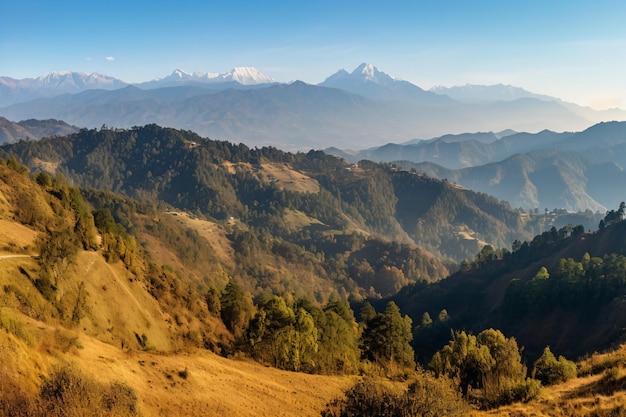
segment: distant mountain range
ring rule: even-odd
[[[364,159],[380,162],[392,162],[402,169],[413,170],[437,178],[449,180],[469,189],[486,193],[507,201],[513,206],[526,209],[563,208],[570,210],[589,210],[602,212],[618,206],[626,197],[620,193],[626,178],[626,122],[600,123],[578,133],[558,133],[546,130],[535,134],[506,132],[447,135],[432,140],[397,144],[389,144],[351,154],[331,147],[325,151],[355,162]]]
[[[43,137],[56,136],[64,136],[69,134],[78,132],[79,128],[68,124],[62,121],[54,120],[39,120],[29,119],[18,123],[12,122],[0,116],[0,144],[16,142],[20,140],[28,140],[39,139]]]
[[[509,86],[468,86],[426,91],[417,86],[390,76],[370,64],[362,64],[350,73],[342,69],[318,85],[310,85],[299,81],[282,85],[254,68],[242,67],[220,74],[176,70],[168,76],[143,83],[132,85],[105,75],[65,72],[51,73],[32,79],[16,80],[4,77],[0,79],[0,115],[10,120],[41,119],[63,120],[73,125],[90,128],[105,125],[123,128],[152,123],[193,131],[212,138],[246,143],[251,146],[268,145],[294,150],[318,149],[333,146],[343,149],[363,149],[391,142],[402,142],[464,132],[513,130],[535,132],[545,129],[556,131],[578,131],[604,120],[626,120],[626,112],[618,109],[611,111],[597,111]]]
[[[172,86],[197,85],[235,83],[245,86],[249,86],[261,84],[271,84],[276,83],[276,80],[262,73],[258,69],[251,67],[236,67],[225,73],[218,73],[196,72],[190,73],[180,69],[176,69],[169,75],[165,77],[142,83],[135,85],[141,88],[158,88]]]
[[[89,74],[78,72],[66,71],[48,72],[36,78],[15,79],[8,77],[0,77],[0,107],[28,101],[39,98],[57,96],[63,94],[74,94],[89,90],[115,90],[126,87],[132,84],[112,77],[98,73]],[[143,89],[149,89],[176,86],[193,86],[213,84],[222,84],[222,87],[229,87],[234,83],[246,86],[276,83],[272,78],[251,67],[236,67],[226,73],[186,72],[180,69],[176,69],[168,76],[141,83],[134,84]]]
[[[394,78],[383,72],[373,65],[363,63],[351,73],[342,69],[329,77],[317,86],[320,86],[341,89],[370,99],[388,101],[407,101],[420,104],[429,105],[442,105],[455,103],[449,97],[424,90],[417,86],[408,82]]]
[[[90,74],[67,71],[60,71],[56,72],[50,72],[35,78],[15,79],[8,77],[0,77],[0,107],[44,97],[53,97],[62,94],[69,94],[76,93],[91,89],[96,89],[113,90],[125,87],[128,84],[118,79],[105,75],[97,73]]]

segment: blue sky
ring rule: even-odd
[[[351,71],[362,62],[372,63],[388,74],[411,82],[426,89],[435,85],[490,84],[512,84],[532,91],[599,108],[626,106],[626,1],[454,1],[436,0],[386,1],[218,1],[103,1],[99,2],[3,0],[0,6],[0,76],[26,78],[57,70],[105,73],[129,82],[137,82],[165,76],[178,67],[187,71],[224,72],[236,66],[253,66],[280,81],[300,80],[316,84],[341,68]]]

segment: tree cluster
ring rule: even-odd
[[[453,340],[434,355],[429,363],[429,368],[433,370],[436,375],[446,375],[457,383],[466,397],[474,399],[486,407],[504,403],[527,400],[538,394],[540,382],[526,378],[527,371],[522,362],[520,350],[515,339],[505,337],[499,330],[489,329],[483,331],[476,336],[463,331],[455,333]]]

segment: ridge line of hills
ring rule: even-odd
[[[121,86],[108,80],[97,89],[92,88],[98,84],[75,80],[76,73],[58,73],[58,81],[48,80],[51,89],[38,95],[35,87],[19,87],[19,80],[3,79],[0,83],[0,115],[11,120],[40,119],[63,120],[72,125],[89,128],[105,125],[123,128],[153,123],[197,132],[201,135],[224,140],[237,140],[251,145],[274,145],[286,150],[318,149],[333,146],[349,149],[377,146],[390,141],[399,142],[451,133],[512,129],[518,131],[540,131],[545,129],[564,131],[584,129],[597,122],[608,120],[625,120],[626,114],[618,109],[607,111],[597,111],[518,90],[512,95],[508,86],[502,86],[501,96],[493,101],[493,87],[488,98],[477,97],[468,102],[467,96],[461,101],[423,89],[408,82],[396,79],[368,64],[362,64],[350,73],[341,70],[316,86],[297,81],[289,84],[280,84],[248,67],[238,79],[236,70],[210,78],[207,74],[193,74],[176,71],[168,77],[145,84]],[[54,77],[49,73],[45,80]]]

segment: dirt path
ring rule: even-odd
[[[0,255],[0,260],[14,258],[34,258],[37,256],[33,255],[15,254],[11,254],[13,255]]]

